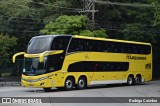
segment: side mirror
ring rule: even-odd
[[[44,60],[44,56],[54,55],[55,54],[59,54],[63,52],[63,50],[58,50],[56,51],[46,51],[40,54],[39,58],[39,62],[43,62]]]
[[[26,53],[24,52],[18,52],[20,53],[16,53],[12,58],[12,62],[15,63],[16,57],[20,55],[24,55]]]

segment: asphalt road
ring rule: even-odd
[[[0,97],[160,97],[160,80],[156,80],[158,81],[152,81],[144,83],[144,84],[132,86],[120,85],[122,84],[116,85],[110,85],[104,86],[106,85],[88,87],[87,89],[83,90],[75,90],[77,89],[70,91],[61,91],[57,89],[53,88],[50,92],[44,92],[44,90],[39,88],[25,88],[20,86],[10,87],[8,86],[4,87],[0,87]],[[38,106],[76,106],[99,106],[97,105],[105,106],[109,105],[110,106],[135,106],[133,105],[140,106],[160,106],[160,103],[111,103],[70,103],[51,103],[46,104],[38,104]],[[22,104],[0,104],[0,106],[21,106]],[[22,105],[25,106],[33,106],[36,104],[24,104]]]

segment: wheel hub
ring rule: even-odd
[[[69,80],[66,81],[66,86],[67,88],[71,88],[72,86],[72,82]]]
[[[129,84],[132,84],[132,78],[129,78],[128,81]]]
[[[84,87],[84,81],[83,80],[79,80],[79,86]]]

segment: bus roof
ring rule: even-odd
[[[64,34],[59,34],[55,35],[44,35],[34,36],[33,38],[46,37],[50,37],[63,36],[72,36],[74,35]]]
[[[107,41],[120,42],[128,43],[139,44],[148,45],[152,45],[149,43],[142,42],[130,41],[124,40],[112,39],[104,38],[92,37],[84,36],[76,35],[62,34],[58,34],[56,35],[42,35],[33,37],[33,38],[46,37],[50,37],[63,36],[72,36],[76,38],[87,39],[96,40]]]
[[[98,40],[104,41],[108,41],[119,42],[129,43],[138,44],[148,45],[152,45],[149,43],[142,42],[130,41],[124,40],[112,39],[104,38],[92,37],[82,36],[76,35],[73,37],[84,39]]]

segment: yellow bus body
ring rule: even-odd
[[[63,65],[61,70],[55,72],[51,72],[49,73],[36,76],[30,76],[22,75],[22,81],[21,79],[22,86],[27,87],[43,88],[56,87],[64,87],[65,82],[66,78],[70,76],[74,78],[75,82],[76,85],[80,76],[85,76],[87,79],[87,85],[102,84],[106,84],[123,83],[127,83],[127,79],[129,75],[133,75],[135,79],[136,75],[140,74],[142,78],[142,82],[148,81],[152,80],[152,49],[150,54],[129,54],[121,53],[101,52],[84,52],[70,53],[66,54]],[[124,71],[102,72],[92,72],[68,72],[67,70],[69,65],[76,62],[80,62],[78,61],[102,61],[100,62],[107,61],[113,61],[129,62],[129,67],[128,71]],[[103,41],[107,41],[118,42],[136,44],[151,45],[148,43],[136,42],[120,40],[108,39],[100,38],[96,38],[80,36],[73,36],[73,38],[89,39],[94,40]],[[24,55],[27,57],[29,57],[29,53],[28,55]],[[31,58],[35,57],[32,54]]]

